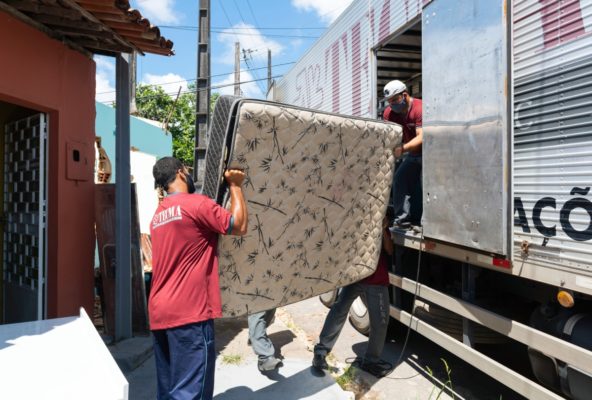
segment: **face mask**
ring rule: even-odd
[[[390,106],[393,112],[398,113],[403,113],[407,104],[407,103],[404,99],[399,103],[391,103]]]
[[[187,174],[185,174],[187,186],[188,186],[188,193],[192,194],[193,193],[196,191],[195,185],[193,179],[191,175]]]

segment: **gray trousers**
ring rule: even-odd
[[[273,344],[267,335],[266,329],[271,323],[275,315],[276,309],[272,309],[270,310],[264,311],[249,315],[248,317],[249,339],[250,339],[252,348],[256,355],[262,360],[275,355],[275,349]]]
[[[349,309],[356,298],[361,295],[365,296],[367,306],[369,315],[370,327],[369,340],[364,359],[369,362],[378,362],[384,346],[389,319],[389,292],[387,286],[375,285],[368,285],[358,282],[347,286],[342,289],[336,301],[331,308],[325,320],[323,328],[321,332],[319,340],[314,349],[314,353],[326,356],[333,348],[348,316]]]

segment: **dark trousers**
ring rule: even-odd
[[[380,361],[380,356],[383,350],[389,321],[389,295],[388,286],[364,284],[360,282],[357,282],[344,287],[340,292],[336,301],[332,306],[325,320],[318,342],[314,348],[314,354],[319,354],[325,356],[332,350],[345,323],[351,306],[358,296],[365,296],[370,324],[370,329],[368,345],[364,356],[365,362],[375,363]]]
[[[153,337],[157,376],[157,400],[211,400],[213,396],[215,363],[214,328],[213,319],[201,322],[168,329],[152,331]]]
[[[414,224],[420,224],[422,213],[422,156],[407,155],[395,171],[392,190],[392,198],[395,221],[404,222],[410,222]]]

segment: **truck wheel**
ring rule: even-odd
[[[321,294],[319,298],[322,304],[329,308],[333,305],[336,300],[338,293],[338,289]]]
[[[358,297],[353,303],[349,311],[349,320],[352,326],[360,333],[368,337],[370,330],[370,324],[368,312],[365,302],[362,299],[362,297]]]

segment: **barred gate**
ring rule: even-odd
[[[5,126],[3,171],[4,185],[3,212],[4,212],[3,249],[4,323],[11,323],[41,319],[45,316],[46,222],[46,170],[45,166],[46,154],[46,115],[38,114],[21,120],[9,123]]]

